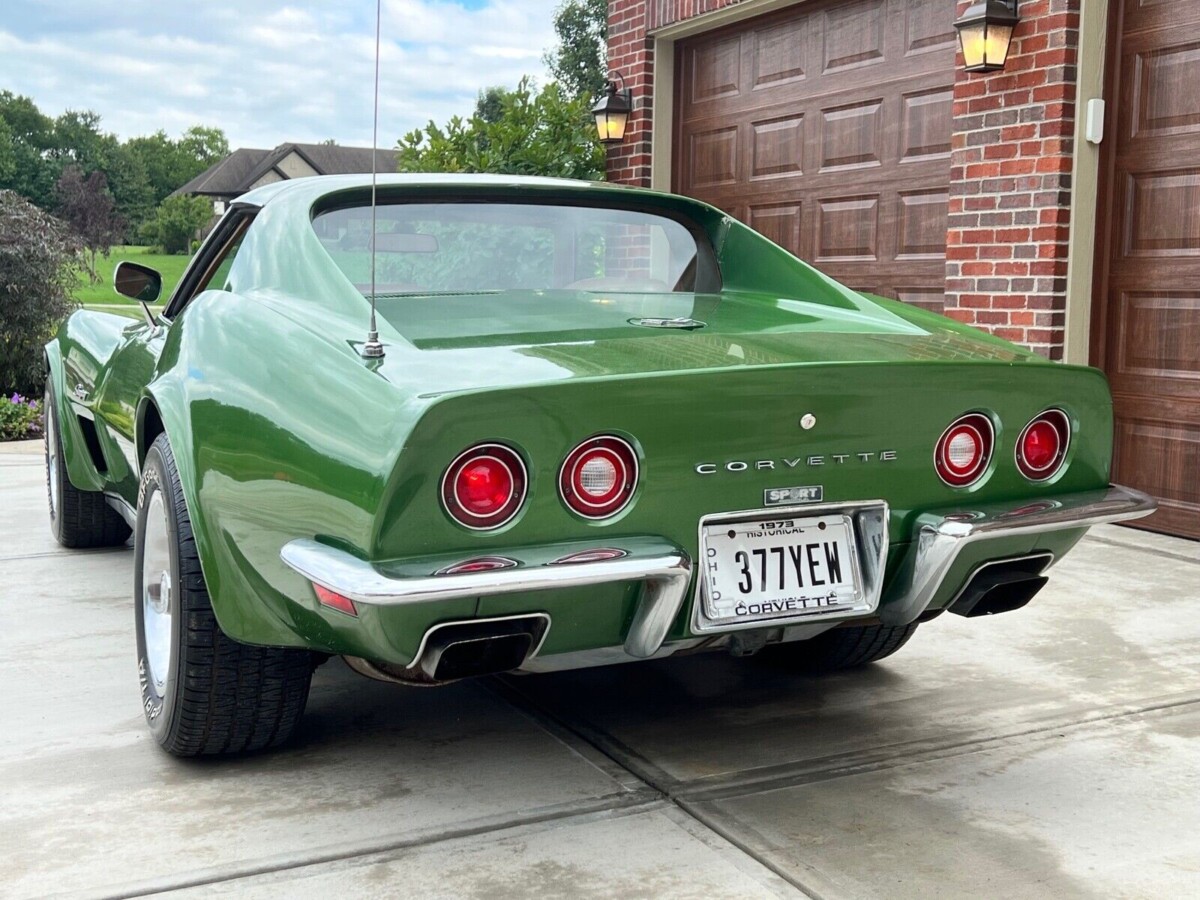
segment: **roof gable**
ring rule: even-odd
[[[237,196],[257,185],[291,177],[279,166],[294,153],[318,175],[364,174],[371,172],[373,152],[375,153],[379,173],[393,173],[396,167],[396,155],[394,151],[381,149],[376,152],[368,147],[348,147],[339,145],[284,143],[269,151],[246,148],[237,150],[173,192],[172,196],[192,194],[215,196]],[[274,172],[274,178],[266,177]]]

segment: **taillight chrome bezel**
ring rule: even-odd
[[[472,558],[441,568],[434,572],[434,576],[442,576],[464,574],[469,574],[513,568],[519,567],[519,562],[508,557],[493,555],[488,555]]]
[[[521,454],[509,446],[492,441],[471,446],[455,457],[443,474],[439,492],[444,511],[458,525],[471,531],[493,531],[511,522],[523,508],[528,495],[529,481],[527,468]],[[459,499],[456,488],[457,478],[465,467],[475,460],[492,459],[509,471],[512,489],[509,499],[496,513],[481,515],[466,508]]]
[[[1014,461],[1019,472],[1027,481],[1041,483],[1052,479],[1063,469],[1071,445],[1072,423],[1069,415],[1062,408],[1052,407],[1039,413],[1028,422],[1019,434],[1014,450]],[[1053,427],[1059,439],[1059,447],[1054,457],[1048,465],[1039,469],[1031,465],[1024,456],[1024,446],[1026,437],[1031,429],[1040,422],[1045,422]]]
[[[996,444],[996,429],[991,417],[981,412],[976,411],[959,416],[948,425],[935,444],[933,456],[935,472],[946,485],[959,490],[977,485],[989,470]],[[949,463],[947,451],[949,442],[955,433],[964,429],[978,436],[982,451],[974,466],[967,470],[959,471]]]
[[[561,464],[558,475],[557,484],[560,500],[573,514],[590,521],[599,521],[611,519],[627,508],[636,491],[640,475],[638,452],[628,440],[612,434],[600,434],[587,438],[571,450]],[[586,457],[593,451],[605,451],[620,465],[617,469],[619,489],[611,500],[599,503],[585,497],[576,488],[578,472]]]

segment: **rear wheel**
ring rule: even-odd
[[[314,661],[309,651],[246,645],[226,637],[217,623],[203,577],[194,538],[175,463],[166,435],[159,435],[147,453],[140,489],[135,542],[135,601],[139,676],[145,717],[159,745],[177,757],[246,752],[279,745],[290,737],[305,709]]]
[[[58,543],[67,548],[89,548],[121,545],[128,539],[131,530],[126,522],[108,503],[103,493],[79,490],[70,482],[65,465],[61,431],[51,385],[48,379],[43,404],[43,430],[47,477],[48,502],[52,532]]]
[[[878,625],[833,628],[808,640],[769,645],[758,656],[781,663],[794,670],[810,674],[820,674],[865,665],[887,657],[899,650],[915,633],[917,626],[915,622],[908,625],[893,627]]]

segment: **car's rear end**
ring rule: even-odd
[[[403,448],[366,562],[310,540],[290,546],[284,558],[317,584],[350,602],[325,614],[345,643],[338,651],[440,680],[495,668],[550,668],[648,656],[700,645],[722,645],[732,634],[772,641],[805,635],[795,627],[850,622],[908,623],[957,601],[977,573],[984,572],[993,596],[975,613],[998,609],[1039,585],[1043,570],[1079,540],[1088,524],[1128,513],[1143,501],[1108,493],[1111,415],[1106,385],[1095,371],[1030,362],[955,360],[942,340],[910,338],[912,358],[772,364],[600,376],[515,388],[456,392],[434,398]],[[754,338],[675,333],[657,338],[659,354],[673,355],[758,347]],[[420,658],[460,637],[475,649],[450,658]],[[588,353],[559,347],[562,360]]]
[[[904,627],[946,608],[974,616],[1021,607],[1045,581],[1043,572],[1095,523],[1133,517],[1153,508],[1147,497],[1108,486],[1112,405],[1102,374],[1054,364],[930,314],[849,292],[716,210],[680,198],[538,183],[518,190],[493,185],[442,196],[433,188],[386,194],[387,205],[370,214],[360,198],[339,194],[314,204],[313,231],[350,286],[376,297],[388,356],[372,370],[395,386],[413,417],[395,466],[381,487],[370,540],[353,542],[335,533],[301,535],[281,549],[284,563],[310,583],[295,601],[297,627],[371,675],[436,683],[482,672],[589,665],[735,643],[743,649],[808,638],[834,625]]]

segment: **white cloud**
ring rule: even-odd
[[[370,143],[375,11],[374,0],[347,0],[337,3],[300,0],[207,0],[202,4],[163,3],[159,0],[4,0],[0,15],[0,88],[31,96],[44,112],[55,116],[65,109],[92,109],[102,116],[102,127],[125,138],[162,128],[175,135],[194,123],[224,128],[232,146],[270,147],[285,141],[314,141],[331,138],[347,144]],[[431,119],[440,123],[455,114],[468,114],[481,87],[515,84],[523,74],[544,78],[541,55],[554,41],[550,17],[559,0],[384,0],[380,90],[380,144],[389,147],[404,133]]]

